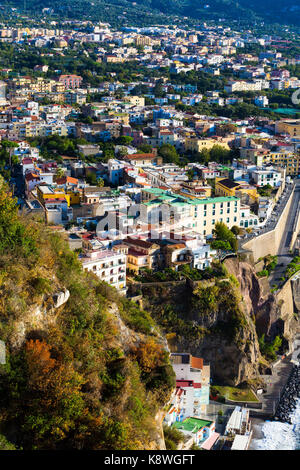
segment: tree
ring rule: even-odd
[[[238,243],[236,238],[233,232],[229,229],[225,223],[221,222],[217,222],[213,231],[214,236],[216,241],[221,241],[228,242],[230,245],[232,251],[236,252],[238,248]]]
[[[59,167],[58,169],[57,167],[56,174],[56,178],[58,179],[62,178],[65,174],[65,170],[64,169]]]
[[[219,145],[214,145],[210,150],[210,158],[211,160],[216,162],[220,162],[224,163],[224,162],[228,161],[229,157],[230,151],[226,149]]]
[[[86,178],[86,180],[89,184],[93,186],[96,185],[97,185],[97,178],[95,173],[89,173]]]
[[[15,198],[10,197],[8,193],[8,187],[1,178],[0,199],[0,254],[11,251],[27,257],[31,256],[33,258],[37,253],[34,230],[30,224],[26,225],[22,222],[18,216],[17,202]]]
[[[221,261],[222,256],[224,252],[229,251],[231,250],[231,246],[229,242],[228,241],[218,240],[214,240],[210,245],[212,249],[216,250],[219,261]]]
[[[119,145],[130,145],[132,143],[133,139],[131,136],[121,136],[116,139],[116,143]]]
[[[127,155],[128,155],[128,151],[126,147],[121,147],[123,148],[119,148],[118,151],[118,156],[123,157]]]
[[[187,172],[187,174],[189,181],[192,181],[194,177],[194,172],[193,168],[190,168]]]
[[[163,364],[164,356],[164,351],[161,345],[159,345],[152,337],[148,341],[141,344],[135,349],[135,353],[138,360],[139,365],[141,369],[144,373],[149,373],[158,366]]]
[[[97,186],[99,187],[103,187],[104,185],[104,180],[102,178],[98,178],[97,181]]]
[[[152,146],[148,144],[143,144],[141,145],[137,148],[139,152],[146,153],[151,153],[152,151]]]
[[[163,159],[164,163],[172,163],[179,164],[179,156],[174,146],[170,144],[164,144],[158,149],[158,153]]]
[[[235,236],[239,235],[241,232],[241,228],[237,226],[233,226],[232,228],[231,226],[231,230]]]

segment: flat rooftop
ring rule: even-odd
[[[183,422],[176,422],[171,426],[179,430],[194,433],[198,432],[201,429],[205,427],[210,427],[213,421],[209,421],[193,417],[185,419]]]

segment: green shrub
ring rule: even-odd
[[[258,272],[257,275],[259,277],[265,277],[269,275],[269,273],[267,269],[265,269],[263,270]]]
[[[40,277],[35,277],[37,278],[33,278],[30,282],[31,285],[37,294],[41,294],[48,293],[51,289],[50,281],[47,279]]]
[[[176,450],[178,446],[179,443],[184,440],[184,434],[179,431],[179,430],[175,428],[170,426],[164,425],[163,428],[164,436],[166,444],[166,449],[169,450]]]

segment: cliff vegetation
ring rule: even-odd
[[[37,449],[147,449],[164,448],[163,433],[155,418],[158,412],[167,401],[174,384],[174,376],[165,344],[150,315],[122,297],[92,274],[84,272],[75,254],[71,252],[62,237],[40,223],[18,215],[14,200],[8,196],[7,191],[3,184],[0,190],[0,338],[5,344],[7,363],[0,365],[0,448]]]

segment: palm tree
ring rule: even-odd
[[[56,179],[59,179],[63,177],[65,173],[65,170],[62,168],[57,168],[56,173]]]

